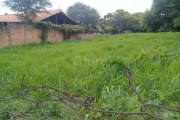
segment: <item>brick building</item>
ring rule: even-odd
[[[67,24],[76,25],[78,24],[69,17],[60,9],[56,9],[54,10],[49,10],[46,12],[39,12],[38,11],[37,16],[34,21],[39,21],[52,22],[54,24]],[[19,23],[21,22],[19,18],[15,15],[17,14],[7,14],[3,15],[0,15],[0,26],[6,26],[10,23]]]

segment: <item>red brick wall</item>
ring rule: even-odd
[[[23,44],[24,36],[23,38],[24,34],[23,26],[19,24],[12,24],[10,25],[11,31],[11,33],[12,45],[16,45]]]
[[[0,48],[2,48],[8,46],[9,44],[8,30],[8,27],[6,27],[2,29],[0,27]]]
[[[64,36],[62,32],[57,30],[51,30],[48,34],[48,41],[55,42],[62,42],[64,40]]]
[[[11,45],[17,45],[24,44],[24,25],[22,24],[12,23],[14,24],[10,24],[10,26],[3,27],[1,31],[0,32],[0,48],[2,48],[10,45],[10,44],[9,31],[10,33],[11,38],[12,42],[11,40]],[[41,31],[37,29],[36,29],[32,26],[27,26],[27,32],[26,39],[27,39],[26,43],[31,43],[35,42],[36,43],[40,43],[41,41],[41,37],[40,39],[41,33]],[[10,31],[9,30],[10,28]]]
[[[24,44],[24,26],[23,24],[13,23],[14,24],[10,24],[10,27],[6,27],[0,28],[0,48],[3,48],[10,45],[17,45]],[[26,39],[27,39],[26,43],[40,43],[42,41],[41,38],[41,30],[37,29],[36,29],[32,26],[27,26],[27,32]],[[57,30],[51,30],[48,34],[48,41],[53,42],[62,42],[64,40],[64,36],[62,32]],[[75,39],[91,37],[97,35],[95,34],[85,33],[87,34],[75,34],[70,37],[71,39]],[[10,36],[12,37],[9,37]]]
[[[76,39],[85,38],[92,37],[96,35],[96,33],[87,33],[79,34],[80,33],[71,35],[70,39]]]

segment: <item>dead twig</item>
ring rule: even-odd
[[[81,100],[72,96],[69,92],[69,89],[67,84],[65,80],[64,83],[66,90],[62,90],[45,84],[41,86],[31,86],[27,85],[24,81],[25,77],[25,75],[23,75],[21,83],[9,82],[0,82],[0,85],[12,85],[19,86],[24,89],[22,90],[16,90],[0,88],[1,92],[7,92],[15,94],[14,96],[5,98],[1,98],[0,101],[1,102],[9,100],[20,99],[28,102],[34,104],[33,107],[29,108],[28,110],[22,111],[22,112],[18,114],[14,114],[13,112],[3,108],[4,107],[0,107],[1,110],[10,115],[14,117],[12,118],[15,120],[24,115],[32,111],[37,109],[46,119],[51,120],[51,118],[45,113],[41,107],[42,104],[48,102],[59,102],[64,104],[71,108],[77,115],[80,120],[83,120],[83,117],[78,110],[72,105],[69,103],[75,103],[76,106],[78,104],[84,107],[87,111],[95,112],[100,114],[100,116],[96,118],[94,117],[93,116],[93,120],[98,120],[102,118],[104,118],[108,120],[113,120],[107,116],[111,114],[118,115],[143,115],[159,120],[164,120],[164,119],[150,113],[149,112],[148,107],[154,107],[159,108],[170,111],[180,113],[180,107],[176,107],[176,109],[154,104],[146,104],[138,91],[135,86],[132,79],[132,73],[129,67],[125,67],[125,73],[128,79],[130,85],[137,96],[141,104],[140,111],[138,112],[129,112],[113,111],[109,111],[96,109],[92,107],[93,102],[95,97],[89,96],[84,100]],[[47,99],[37,100],[26,98],[27,93],[28,94],[32,91],[36,92],[36,91],[40,90],[45,93],[50,95],[51,97]]]

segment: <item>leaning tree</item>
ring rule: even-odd
[[[24,22],[25,23],[24,28],[25,32],[24,33],[24,43],[26,43],[26,36],[27,24],[31,22],[32,22],[32,20],[36,17],[36,13],[40,11],[48,11],[45,9],[52,6],[52,2],[51,4],[50,0],[4,0],[3,2],[3,6],[7,7],[8,8],[12,11],[17,13],[17,17],[22,21],[20,22]]]

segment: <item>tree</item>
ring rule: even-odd
[[[152,11],[148,10],[146,10],[143,15],[142,18],[143,18],[142,21],[142,25],[143,27],[147,32],[154,31],[154,32],[158,29],[156,25],[158,24],[155,24],[155,20],[157,19],[154,19],[154,15],[153,15]]]
[[[176,27],[175,23],[177,22],[177,19],[180,15],[180,0],[153,0],[153,2],[150,10],[148,10],[144,13],[143,18],[143,25],[147,27],[145,28],[149,31],[155,32],[162,31],[172,31],[180,29],[178,28],[180,27]]]
[[[136,18],[139,23],[139,27],[142,27],[140,28],[141,30],[139,31],[144,31],[143,24],[143,12],[138,12],[131,14]]]
[[[131,14],[121,9],[117,10],[117,11],[113,13],[109,13],[104,16],[104,17],[100,19],[100,24],[103,30],[107,33],[116,34],[124,31],[125,30],[130,30],[134,32],[139,32],[143,31],[142,24],[142,13],[137,13]]]
[[[113,13],[108,13],[108,14],[104,16],[104,20],[106,21],[104,21],[107,26],[111,26],[114,15],[113,17]]]
[[[135,16],[140,19],[142,18],[143,12],[137,12],[132,14],[134,16]]]
[[[40,11],[46,11],[46,10],[47,7],[51,7],[52,5],[52,3],[48,0],[5,0],[3,3],[3,5],[13,11],[18,13],[17,16],[21,21],[25,23],[25,25],[24,30],[25,28],[24,37],[24,41],[26,44],[26,33],[27,25],[29,22],[33,22],[31,21],[36,17],[36,13]]]
[[[141,31],[141,29],[140,22],[139,22],[137,17],[133,15],[132,15],[129,13],[123,10],[120,9],[118,10],[114,13],[114,17],[112,22],[113,26],[117,28],[118,29],[118,33],[119,33],[125,30],[131,30],[135,32]]]
[[[113,34],[112,33],[113,29],[112,25],[112,21],[114,16],[113,17],[113,13],[108,13],[108,14],[104,16],[104,17],[100,19],[100,24],[102,29],[107,33]]]
[[[94,26],[96,26],[98,24],[100,16],[96,9],[92,8],[91,7],[80,2],[78,2],[68,8],[67,11],[68,16],[69,16],[78,23],[84,26],[89,27],[89,25]]]
[[[176,28],[180,27],[180,16],[178,17],[173,19],[173,24],[174,28]]]

